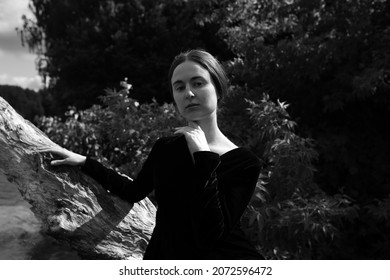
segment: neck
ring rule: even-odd
[[[201,127],[201,128],[205,134],[206,139],[209,145],[218,142],[223,136],[223,135],[218,126],[217,121],[217,117],[215,113],[213,115],[208,118],[203,119],[195,122]]]

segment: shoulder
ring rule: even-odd
[[[155,143],[155,146],[161,147],[165,147],[166,148],[172,146],[170,147],[174,147],[180,145],[186,144],[185,138],[184,135],[174,135],[172,136],[162,137],[158,139]]]
[[[215,153],[219,154],[220,156],[238,148],[237,146],[232,143],[223,143],[218,145],[210,146],[210,150]]]
[[[221,156],[221,169],[230,182],[236,182],[237,180],[241,183],[233,187],[235,188],[244,188],[248,187],[252,188],[258,180],[261,170],[263,166],[260,160],[252,151],[245,147],[240,147],[226,153]]]
[[[246,147],[238,147],[236,148],[231,150],[221,155],[221,159],[223,160],[242,167],[251,167],[255,169],[259,169],[262,167],[263,163],[251,150]]]
[[[179,142],[181,138],[185,138],[184,137],[183,135],[174,135],[172,136],[168,136],[159,138],[156,142],[155,144],[162,145],[166,145],[175,144]]]
[[[152,150],[165,151],[170,151],[175,150],[179,147],[183,146],[184,148],[186,147],[186,143],[185,138],[183,135],[173,135],[175,136],[162,137],[157,140],[154,145]]]

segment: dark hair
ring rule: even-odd
[[[228,88],[228,81],[226,73],[221,64],[216,58],[209,53],[203,50],[199,49],[195,49],[180,53],[175,57],[170,67],[168,76],[168,80],[171,97],[173,101],[173,91],[171,81],[173,73],[176,67],[182,63],[186,61],[191,61],[197,63],[207,70],[209,73],[213,83],[215,85],[218,98],[219,102],[227,94]]]

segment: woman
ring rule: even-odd
[[[53,165],[66,164],[82,166],[82,170],[94,178],[108,190],[126,200],[133,203],[143,199],[154,189],[158,206],[155,227],[143,259],[258,259],[262,258],[245,237],[240,227],[240,219],[253,193],[260,171],[260,163],[257,157],[245,148],[238,147],[227,138],[220,130],[217,123],[217,113],[218,103],[227,92],[227,81],[225,73],[219,62],[210,54],[201,50],[192,50],[175,57],[169,72],[170,90],[177,110],[188,122],[187,126],[177,128],[173,136],[159,139],[155,144],[136,179],[132,181],[110,169],[105,168],[98,162],[90,158],[62,149],[45,151],[56,153],[64,159],[51,161]]]

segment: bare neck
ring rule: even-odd
[[[228,139],[221,131],[218,126],[217,122],[217,118],[216,114],[214,114],[208,118],[198,121],[197,122],[205,134],[206,139],[211,150],[221,154],[227,151],[237,147],[237,146]]]

